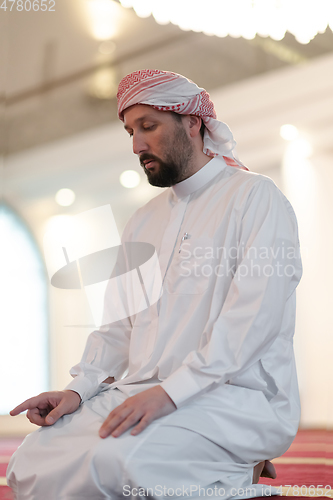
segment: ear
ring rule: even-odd
[[[195,115],[189,115],[189,128],[190,136],[194,138],[195,137],[199,134],[200,134],[200,130],[202,121],[201,117],[199,117]]]

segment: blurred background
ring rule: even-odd
[[[87,210],[110,204],[120,233],[135,210],[161,191],[148,184],[131,149],[131,141],[116,116],[116,91],[119,80],[127,73],[143,68],[156,68],[184,74],[210,93],[220,119],[228,123],[237,142],[237,154],[250,170],[271,177],[292,203],[298,218],[304,273],[297,291],[297,309],[295,347],[302,407],[301,428],[327,428],[333,426],[332,382],[333,328],[331,285],[333,281],[333,169],[333,1],[265,0],[105,0],[0,0],[0,87],[1,95],[0,138],[1,149],[0,168],[0,435],[25,434],[33,429],[24,415],[13,418],[7,415],[9,410],[27,398],[47,389],[61,390],[70,380],[69,369],[80,360],[87,336],[94,328],[89,305],[83,291],[57,289],[50,285],[43,248],[43,236],[48,229],[65,231],[71,216]]]

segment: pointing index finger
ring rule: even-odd
[[[12,410],[10,411],[10,415],[13,416],[15,416],[26,410],[36,408],[37,402],[36,398],[31,398],[23,402]]]

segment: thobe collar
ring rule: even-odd
[[[198,171],[194,174],[188,178],[176,184],[170,188],[174,198],[179,199],[184,198],[188,196],[196,191],[201,188],[215,177],[219,173],[225,168],[226,164],[222,156],[217,156],[212,159],[206,164]]]

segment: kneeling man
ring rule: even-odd
[[[296,216],[288,200],[269,177],[250,172],[233,154],[235,142],[228,126],[218,119],[208,93],[181,75],[157,70],[141,70],[126,76],[120,83],[118,93],[118,114],[133,142],[133,149],[151,185],[169,188],[137,211],[126,226],[122,243],[147,242],[155,247],[159,260],[162,292],[158,301],[135,315],[100,328],[89,336],[81,362],[71,369],[73,380],[64,391],[44,393],[26,401],[10,412],[13,416],[25,410],[30,421],[42,427],[27,437],[10,461],[6,478],[17,499],[110,499],[143,495],[162,498],[169,496],[181,497],[243,498],[263,495],[258,475],[274,476],[274,468],[269,460],[285,452],[295,437],[300,417],[300,408],[293,348],[295,320],[295,291],[302,273]],[[106,306],[113,301],[106,294]]]

